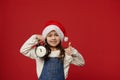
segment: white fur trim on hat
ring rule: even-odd
[[[42,35],[44,39],[46,38],[47,34],[53,30],[55,30],[59,36],[62,42],[64,38],[64,35],[60,28],[58,26],[54,25],[49,25],[43,30]]]

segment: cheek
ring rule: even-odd
[[[60,37],[57,37],[57,39],[60,43],[61,38],[60,40]]]

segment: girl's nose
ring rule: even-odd
[[[53,36],[52,35],[52,39],[55,39],[57,37]]]

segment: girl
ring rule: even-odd
[[[36,64],[38,80],[64,80],[66,79],[68,75],[68,71],[71,63],[72,64],[79,66],[83,66],[85,63],[83,56],[74,48],[70,45],[72,44],[70,42],[68,48],[64,49],[61,44],[64,41],[68,41],[68,37],[66,35],[64,27],[59,23],[55,21],[50,21],[48,22],[47,22],[45,27],[42,32],[42,35],[35,34],[30,37],[23,45],[20,50],[20,54],[21,53],[26,56],[36,60]],[[42,57],[41,57],[37,54],[36,53],[36,48],[38,47],[32,47],[35,46],[40,43],[41,44],[40,42],[44,42],[44,47],[46,48],[42,50],[46,50],[46,55]],[[42,54],[44,53],[39,53]]]

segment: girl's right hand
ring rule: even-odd
[[[42,35],[38,34],[36,34],[36,38],[38,39],[38,43],[41,45],[44,45],[44,37],[43,39]]]
[[[41,36],[43,35],[37,34],[36,33],[36,38],[41,42],[45,41],[43,40],[45,39]]]

